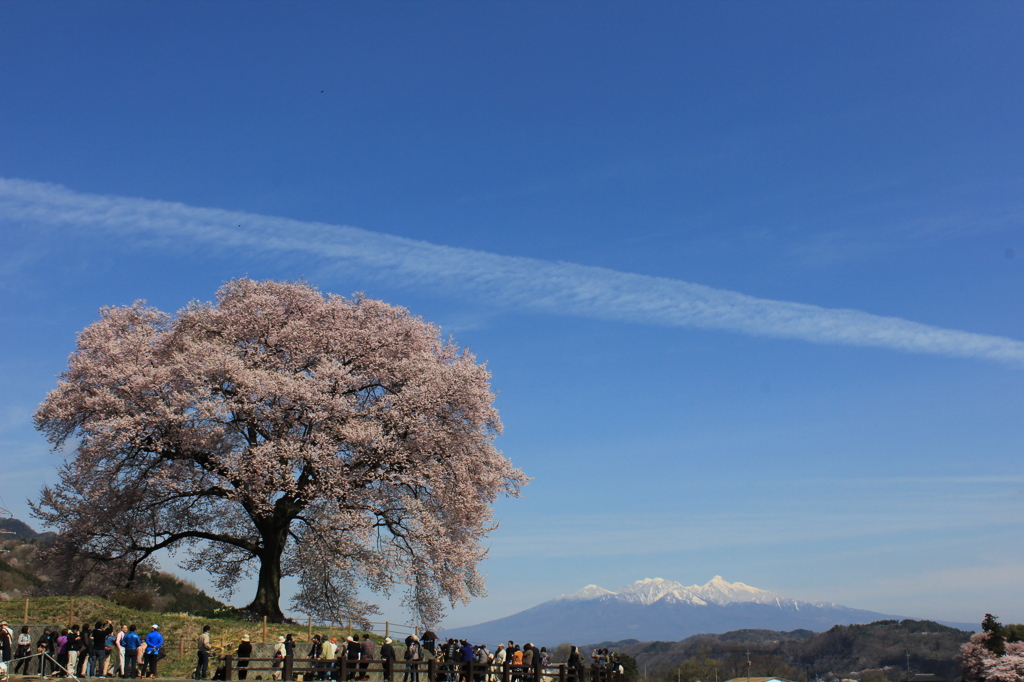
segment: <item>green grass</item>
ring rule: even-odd
[[[132,609],[99,597],[62,597],[40,597],[28,599],[28,624],[66,627],[72,623],[93,625],[98,621],[112,620],[117,626],[135,624],[143,638],[153,623],[159,624],[165,640],[164,650],[168,656],[160,663],[160,677],[188,677],[194,668],[196,641],[204,625],[211,625],[211,640],[214,646],[228,653],[234,653],[243,634],[249,634],[254,644],[276,642],[279,636],[293,634],[298,642],[310,642],[308,625],[290,625],[267,623],[264,637],[264,624],[233,620],[229,618],[213,618],[194,616],[184,613],[165,613]],[[25,622],[25,599],[0,602],[0,618],[7,620],[15,631]],[[362,635],[363,631],[339,627],[313,626],[312,633],[342,639],[351,633]],[[383,639],[383,633],[371,633],[372,638],[380,643]],[[306,648],[300,646],[297,655],[305,656]],[[401,637],[395,635],[396,645]]]

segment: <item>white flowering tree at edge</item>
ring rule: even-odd
[[[528,479],[493,447],[501,428],[485,367],[439,335],[439,329],[401,308],[375,300],[324,295],[306,284],[240,279],[225,284],[214,303],[192,303],[173,317],[138,303],[102,309],[100,319],[82,331],[66,372],[35,414],[36,425],[56,448],[74,446],[56,485],[44,488],[32,512],[60,535],[55,548],[69,560],[117,563],[128,567],[123,580],[130,585],[135,568],[162,548],[187,550],[186,569],[209,571],[228,594],[241,577],[258,572],[258,588],[248,611],[280,620],[281,576],[297,574],[300,588],[292,603],[301,612],[326,620],[363,619],[376,608],[357,599],[359,584],[385,594],[403,587],[406,601],[426,624],[437,623],[445,607],[484,593],[477,566],[486,554],[481,541],[493,526],[491,506],[500,494],[515,496]]]

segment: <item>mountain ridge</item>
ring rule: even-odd
[[[799,600],[739,582],[731,583],[717,575],[703,585],[687,585],[662,578],[646,578],[614,590],[591,584],[506,617],[471,626],[444,629],[444,636],[462,638],[472,641],[506,641],[510,639],[555,645],[562,642],[588,643],[629,639],[677,641],[693,635],[747,629],[824,631],[836,625],[863,624],[902,617],[847,607],[833,602]]]

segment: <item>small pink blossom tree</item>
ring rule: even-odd
[[[1011,640],[1007,640],[1007,630],[991,614],[987,614],[982,624],[983,631],[973,635],[961,648],[956,660],[960,663],[963,682],[1024,682],[1024,642],[1016,641],[1015,632],[1011,632]],[[1008,626],[1014,628],[1019,626]]]
[[[257,591],[248,610],[280,620],[281,576],[297,575],[300,588],[292,603],[297,610],[325,620],[362,619],[376,609],[357,598],[359,584],[384,594],[404,586],[406,600],[426,624],[438,622],[444,607],[484,593],[477,566],[487,553],[480,542],[493,527],[491,505],[500,494],[515,496],[528,479],[492,445],[501,428],[485,367],[439,335],[439,329],[399,308],[374,299],[325,296],[306,284],[238,279],[223,286],[215,304],[193,303],[173,317],[139,303],[102,309],[100,319],[82,331],[66,372],[35,414],[36,424],[56,448],[74,446],[56,485],[44,488],[33,514],[60,533],[62,547],[76,555],[135,567],[162,548],[187,550],[186,568],[209,571],[228,594],[241,577],[258,572]]]

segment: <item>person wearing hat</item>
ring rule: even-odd
[[[13,650],[14,632],[8,625],[7,621],[0,621],[0,653],[2,653],[2,659],[5,664],[12,659]]]
[[[245,680],[247,676],[249,661],[252,654],[252,646],[249,634],[243,634],[237,650],[239,680]]]
[[[321,661],[323,642],[320,634],[314,634],[312,638],[311,646],[307,657],[310,661],[313,669],[310,679],[316,680],[321,679],[322,669]]]
[[[353,636],[349,635],[346,639],[345,655],[347,670],[346,680],[350,682],[356,678],[356,669],[361,652],[361,648],[359,643]]]
[[[274,646],[272,667],[276,668],[280,667],[283,660],[286,654],[285,640],[285,636],[278,636],[277,641]],[[275,679],[279,679],[279,673],[274,672],[272,676]]]
[[[146,637],[146,646],[142,676],[146,677],[148,672],[149,679],[155,679],[157,672],[157,665],[160,655],[160,650],[163,644],[163,639],[162,635],[159,631],[159,625],[153,624],[150,632]]]
[[[418,682],[418,666],[419,662],[422,658],[422,649],[416,634],[411,634],[405,639],[406,649],[404,657],[406,661],[406,670],[403,676],[403,682]]]
[[[381,658],[383,662],[383,682],[393,682],[393,675],[394,663],[396,659],[396,653],[393,645],[393,641],[390,637],[386,637],[380,651]]]

